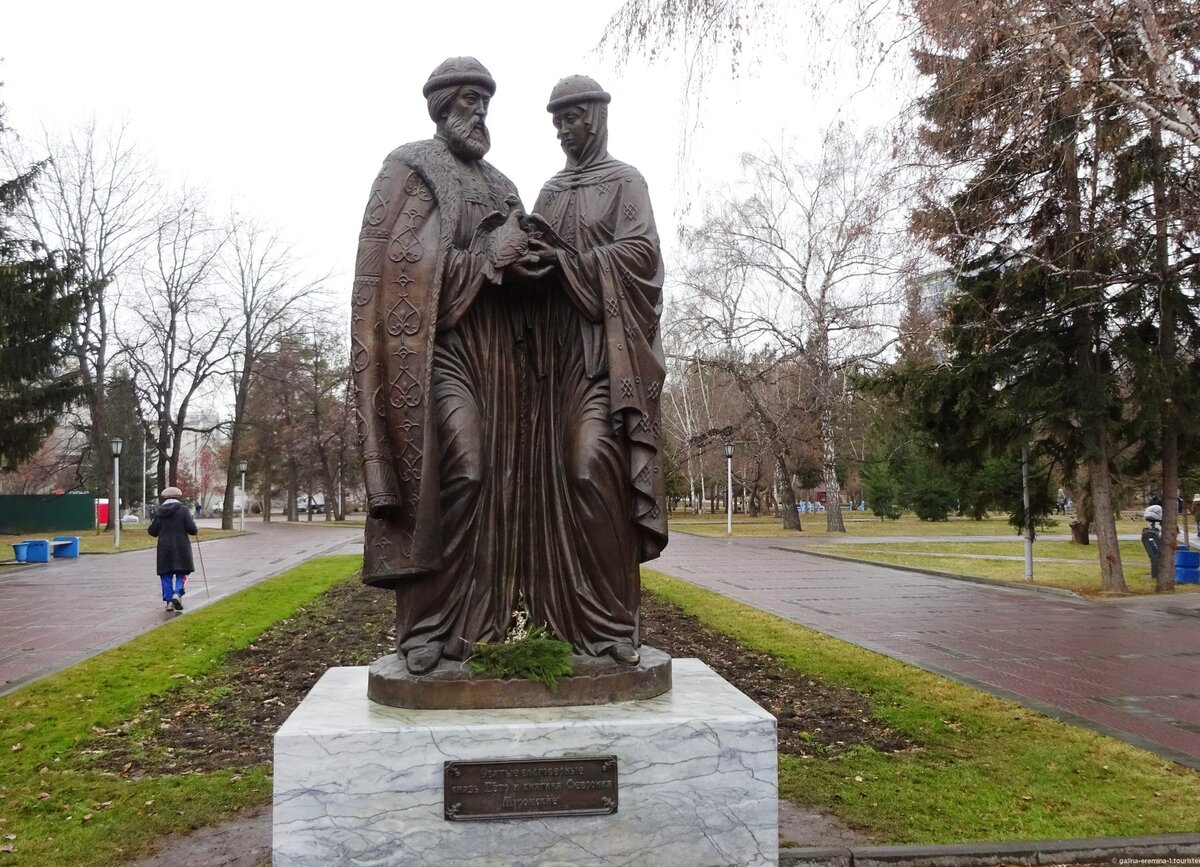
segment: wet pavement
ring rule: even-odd
[[[178,616],[164,611],[159,578],[155,573],[155,549],[122,553],[89,555],[32,565],[0,574],[0,695],[119,644]],[[314,557],[331,553],[362,553],[362,529],[279,522],[246,521],[247,535],[205,541],[193,550],[197,571],[188,579],[184,614]],[[200,539],[204,541],[205,529],[219,525],[215,520],[200,521]],[[128,525],[122,534],[145,533],[145,528]]]
[[[1016,701],[1043,713],[1108,734],[1189,766],[1200,768],[1200,594],[1186,593],[1099,600],[967,582],[881,566],[833,560],[785,549],[790,540],[776,538],[714,539],[675,533],[662,557],[648,566],[830,635]]]

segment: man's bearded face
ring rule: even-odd
[[[463,87],[452,103],[444,123],[444,132],[451,149],[462,158],[470,160],[479,160],[490,150],[490,135],[485,122],[490,96],[484,91],[473,86]]]

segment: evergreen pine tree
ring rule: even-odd
[[[56,426],[58,414],[81,395],[81,387],[66,361],[70,330],[79,306],[79,293],[72,286],[70,265],[63,257],[41,247],[37,242],[20,237],[13,224],[14,211],[29,195],[42,165],[37,164],[13,178],[0,181],[0,469],[10,469],[34,455]],[[4,133],[3,107],[0,103],[0,133]]]

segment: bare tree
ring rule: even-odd
[[[342,518],[337,495],[337,480],[343,469],[348,445],[355,433],[355,416],[347,392],[351,384],[351,372],[349,366],[349,349],[344,329],[332,327],[335,323],[325,322],[323,327],[313,327],[309,334],[304,354],[305,370],[302,383],[304,389],[311,465],[324,496],[326,521]],[[322,321],[314,317],[314,323]]]
[[[961,11],[969,15],[988,14],[994,25],[1020,36],[1025,43],[1042,48],[1082,86],[1095,88],[1114,101],[1141,114],[1147,122],[1158,124],[1165,132],[1187,143],[1194,153],[1200,152],[1200,114],[1197,110],[1200,86],[1195,74],[1200,62],[1195,4],[1189,0],[1131,0],[1094,0],[1064,5],[1011,0],[993,10],[969,5]]]
[[[699,514],[702,507],[704,484],[704,467],[697,447],[704,439],[706,432],[717,428],[712,409],[713,388],[712,377],[700,363],[695,353],[690,352],[690,337],[685,323],[670,312],[664,314],[662,333],[667,365],[667,385],[663,393],[663,423],[667,434],[678,446],[689,488],[689,502],[694,513]]]
[[[786,529],[801,530],[792,483],[792,448],[785,421],[794,412],[795,402],[770,401],[765,393],[770,390],[779,367],[795,359],[794,353],[784,357],[769,354],[755,358],[755,347],[761,345],[764,335],[763,326],[754,317],[746,315],[750,292],[746,268],[723,257],[713,258],[709,249],[693,247],[691,259],[680,282],[685,294],[679,305],[681,323],[690,330],[689,342],[694,346],[693,364],[719,370],[739,393],[752,421],[752,426],[769,446],[775,468],[776,486],[780,492],[781,518]],[[705,436],[701,432],[692,439]]]
[[[869,133],[859,138],[838,127],[826,134],[821,153],[814,161],[803,160],[786,151],[744,156],[745,183],[736,193],[708,206],[705,222],[687,237],[689,249],[717,268],[717,277],[693,283],[703,308],[716,312],[710,321],[728,345],[735,338],[747,347],[761,346],[776,363],[804,359],[808,377],[804,397],[819,428],[823,482],[826,490],[828,531],[843,532],[837,449],[839,415],[846,407],[848,373],[878,361],[895,339],[895,322],[903,276],[908,272],[902,241],[905,198],[889,159],[888,144],[879,134]],[[728,367],[759,419],[767,414],[739,363]],[[780,437],[763,428],[768,439],[782,448]]]
[[[148,410],[144,433],[154,441],[157,454],[157,489],[178,484],[183,430],[189,429],[191,404],[226,368],[232,349],[227,338],[232,326],[232,316],[215,283],[215,265],[225,239],[221,231],[213,226],[198,194],[186,191],[165,207],[134,287],[121,295],[124,302],[118,337],[121,358],[133,372],[133,383],[141,404]]]
[[[302,331],[297,329],[260,353],[250,390],[247,413],[243,420],[243,456],[254,463],[263,493],[265,513],[274,489],[279,488],[284,495],[286,520],[295,521],[299,519],[297,500],[302,490],[311,494],[314,480],[309,402],[304,381],[309,369],[305,361],[305,340]]]
[[[112,347],[115,304],[111,288],[123,279],[157,229],[159,184],[150,160],[130,143],[127,127],[107,132],[99,130],[94,120],[60,137],[47,134],[39,145],[50,156],[36,194],[18,216],[27,231],[48,249],[72,251],[77,260],[76,279],[83,301],[71,335],[74,360],[85,388],[86,416],[80,418],[87,434],[91,470],[106,489],[111,483],[105,390]],[[16,148],[5,151],[21,162],[27,161]],[[110,527],[116,512],[110,510]]]
[[[295,252],[273,231],[256,222],[233,215],[230,222],[229,237],[221,262],[221,273],[236,297],[231,338],[231,356],[233,364],[234,411],[230,433],[230,454],[221,526],[227,530],[233,527],[234,491],[237,479],[236,465],[242,458],[242,445],[247,415],[248,398],[263,354],[298,327],[303,304],[317,293],[321,280],[304,279],[298,275]]]

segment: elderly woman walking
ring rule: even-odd
[[[199,530],[189,510],[180,500],[183,492],[177,487],[172,486],[164,489],[160,494],[161,504],[155,511],[148,529],[150,535],[157,538],[157,571],[161,579],[162,595],[167,611],[183,611],[181,597],[184,593],[186,576],[195,571],[189,536],[196,536]]]

